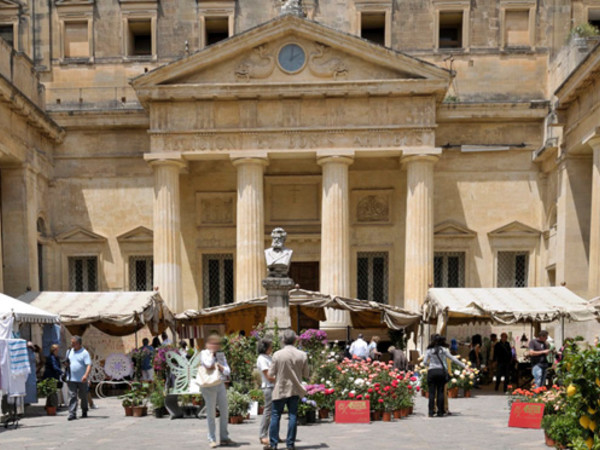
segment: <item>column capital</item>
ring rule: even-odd
[[[596,151],[600,150],[600,131],[599,131],[583,141],[583,143],[588,145],[593,149],[591,150]]]
[[[401,163],[406,164],[413,162],[427,162],[436,163],[439,159],[440,156],[435,154],[410,154],[401,157]]]
[[[249,156],[247,157],[232,156],[231,159],[232,164],[236,167],[243,165],[260,165],[264,167],[268,166],[269,162],[268,158],[266,157]]]
[[[148,162],[150,166],[154,167],[169,166],[174,166],[179,168],[179,170],[183,170],[187,168],[187,162],[179,155],[168,156],[166,155],[159,155],[145,154],[144,159]]]
[[[326,155],[322,156],[317,156],[317,164],[321,165],[321,166],[332,163],[338,163],[345,164],[349,166],[354,163],[354,157],[346,155]]]

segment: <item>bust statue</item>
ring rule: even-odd
[[[268,272],[268,277],[282,278],[287,277],[293,251],[290,249],[284,246],[287,234],[283,228],[278,227],[273,230],[271,234],[272,240],[272,246],[265,250],[265,255]]]

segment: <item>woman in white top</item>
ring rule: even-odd
[[[216,407],[218,406],[220,414],[220,445],[232,445],[233,441],[229,438],[227,426],[228,426],[228,407],[227,396],[224,381],[227,381],[230,374],[230,369],[224,354],[220,352],[221,340],[221,336],[216,333],[212,333],[207,340],[206,347],[201,353],[201,364],[207,369],[212,370],[217,369],[221,374],[221,383],[215,386],[201,388],[201,392],[205,401],[208,427],[208,439],[210,448],[217,448],[216,435],[216,426],[215,422],[216,414]]]
[[[262,338],[258,345],[258,351],[259,355],[257,361],[257,368],[261,374],[262,382],[261,387],[264,394],[264,409],[260,429],[259,436],[261,444],[269,445],[269,430],[272,408],[272,394],[275,378],[268,375],[268,371],[272,363],[271,353],[273,348],[271,339],[267,338]]]

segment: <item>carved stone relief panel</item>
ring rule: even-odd
[[[284,177],[269,177],[265,178],[266,187],[267,221],[268,224],[314,224],[320,221],[321,198],[320,177]]]
[[[196,222],[197,226],[235,226],[235,206],[236,194],[233,192],[200,192],[196,194]]]
[[[357,225],[378,225],[383,224],[385,225],[393,223],[392,207],[392,201],[393,189],[384,189],[362,190],[352,190],[352,200],[351,202],[353,223]]]

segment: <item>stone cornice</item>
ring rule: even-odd
[[[50,117],[61,126],[66,129],[86,129],[91,128],[95,129],[102,128],[108,128],[112,129],[119,128],[134,128],[149,129],[149,119],[148,114],[144,109],[121,110],[110,109],[111,110],[79,111],[57,111],[49,113]]]
[[[143,105],[148,108],[148,101],[189,101],[193,99],[213,100],[266,99],[294,98],[346,97],[435,95],[438,99],[446,93],[447,83],[440,80],[408,79],[398,80],[339,81],[323,82],[272,83],[198,84],[184,84],[166,85],[138,88],[136,92]]]
[[[558,99],[558,109],[564,109],[579,96],[581,90],[591,83],[600,75],[600,41],[585,58],[569,75],[557,89],[554,94]]]
[[[8,103],[13,111],[25,119],[42,134],[48,137],[58,143],[62,142],[65,133],[63,129],[54,122],[49,116],[18,89],[7,79],[2,75],[0,75],[0,101]]]
[[[534,102],[503,103],[489,102],[467,103],[444,103],[438,106],[437,117],[438,123],[453,122],[479,122],[510,121],[514,120],[523,121],[543,121],[548,114],[550,105],[548,101],[532,101]]]

